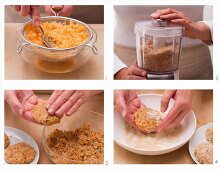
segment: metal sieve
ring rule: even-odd
[[[19,44],[16,50],[18,54],[21,53],[24,46],[31,49],[34,53],[40,57],[45,60],[54,62],[57,61],[63,61],[68,60],[73,57],[80,53],[85,47],[87,47],[91,48],[92,52],[96,55],[98,54],[98,51],[95,45],[95,44],[97,40],[97,34],[95,30],[91,27],[85,23],[78,20],[66,17],[56,16],[49,16],[47,17],[43,17],[41,18],[42,22],[58,22],[67,24],[71,21],[75,22],[74,23],[83,25],[86,29],[86,33],[88,34],[88,39],[83,43],[79,45],[72,48],[51,48],[40,46],[29,41],[25,36],[24,29],[28,24],[32,23],[32,21],[27,22],[21,25],[17,31],[17,36],[21,38],[18,38],[18,40]]]

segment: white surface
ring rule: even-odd
[[[196,118],[193,111],[190,111],[188,115],[183,119],[181,123],[183,128],[183,131],[179,137],[179,140],[175,141],[169,145],[171,146],[164,149],[152,150],[147,150],[144,148],[135,148],[131,146],[130,147],[128,143],[125,139],[125,126],[126,124],[120,113],[119,113],[115,111],[114,114],[114,139],[116,143],[122,147],[127,150],[138,154],[147,155],[159,155],[171,152],[178,149],[179,148],[189,141],[193,134],[196,128]],[[142,94],[144,95],[139,95],[140,100],[147,106],[160,111],[160,107],[161,95],[153,94]],[[175,100],[171,100],[169,104],[168,111],[169,111],[172,106]]]
[[[34,148],[36,153],[35,158],[31,163],[32,164],[37,164],[37,163],[39,159],[39,149],[37,144],[33,138],[31,136],[24,132],[18,129],[11,127],[5,126],[5,132],[7,136],[8,136],[10,141],[10,145],[16,144],[17,143],[24,142],[28,144]],[[9,164],[6,162],[5,160],[5,164]]]
[[[208,143],[208,141],[206,139],[206,134],[205,136],[206,131],[208,128],[212,128],[213,127],[213,123],[208,123],[210,124],[207,124],[203,126],[196,130],[196,131],[193,136],[190,140],[189,145],[189,151],[192,158],[197,164],[200,164],[195,156],[195,149],[198,144],[203,143],[203,142]]]

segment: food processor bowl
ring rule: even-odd
[[[159,20],[147,21],[141,21],[136,23],[134,29],[136,36],[136,44],[137,62],[139,67],[145,70],[150,74],[159,75],[163,75],[172,73],[178,70],[179,64],[179,60],[181,52],[181,42],[183,34],[183,27],[171,24],[167,21],[162,20],[158,19]]]
[[[19,27],[17,31],[17,40],[18,46],[16,52],[21,55],[26,62],[32,65],[36,68],[44,72],[51,73],[64,73],[72,71],[77,69],[86,63],[90,59],[91,55],[91,49],[94,55],[96,55],[99,53],[95,45],[97,38],[97,34],[95,30],[91,27],[85,23],[75,19],[65,17],[55,16],[49,16],[47,17],[41,17],[42,22],[53,22],[68,23],[72,21],[77,24],[77,23],[82,25],[86,28],[86,32],[88,35],[88,39],[83,43],[79,45],[72,48],[49,48],[37,45],[29,41],[25,36],[24,30],[25,26],[33,22],[33,21],[26,22]]]

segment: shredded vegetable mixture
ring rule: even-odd
[[[67,23],[63,23],[52,21],[54,22],[41,22],[41,25],[44,30],[46,36],[53,42],[54,48],[72,48],[77,46],[85,42],[88,38],[88,34],[86,31],[86,27],[80,24],[71,21]],[[31,42],[40,46],[45,46],[42,39],[41,33],[39,28],[33,25],[33,23],[29,23],[24,29],[24,32],[27,39]]]

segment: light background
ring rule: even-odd
[[[29,169],[50,170],[75,170],[120,170],[133,170],[135,169],[144,170],[148,169],[153,170],[161,170],[165,169],[174,170],[184,170],[188,169],[193,170],[205,170],[209,169],[216,170],[220,168],[220,140],[219,136],[220,126],[220,81],[216,80],[220,75],[220,69],[219,65],[220,61],[220,38],[219,34],[220,26],[219,18],[220,4],[220,0],[138,0],[62,0],[37,0],[39,1],[24,0],[20,1],[16,0],[0,0],[0,40],[1,44],[0,53],[1,53],[0,80],[0,139],[3,139],[4,123],[4,89],[82,89],[105,89],[105,118],[105,159],[107,165],[11,165],[4,165],[4,161],[3,140],[0,140],[0,169],[5,170],[20,169],[25,170]],[[104,28],[105,32],[104,34],[105,38],[104,40],[105,46],[104,48],[105,64],[104,74],[106,79],[102,81],[79,81],[75,80],[69,81],[59,81],[55,80],[49,81],[27,81],[20,80],[16,81],[5,81],[4,78],[4,12],[4,5],[19,4],[19,3],[26,4],[40,5],[47,4],[62,4],[67,5],[74,4],[81,5],[85,4],[88,5],[96,4],[105,5],[105,24]],[[113,89],[125,89],[123,88],[129,89],[214,89],[214,111],[213,115],[214,119],[214,136],[215,140],[214,147],[214,161],[218,159],[218,163],[211,165],[205,165],[201,166],[197,165],[113,165],[113,159]],[[213,5],[214,19],[214,39],[213,59],[214,81],[149,81],[113,81],[112,77],[113,69],[113,5],[143,5],[141,4],[148,5]]]

